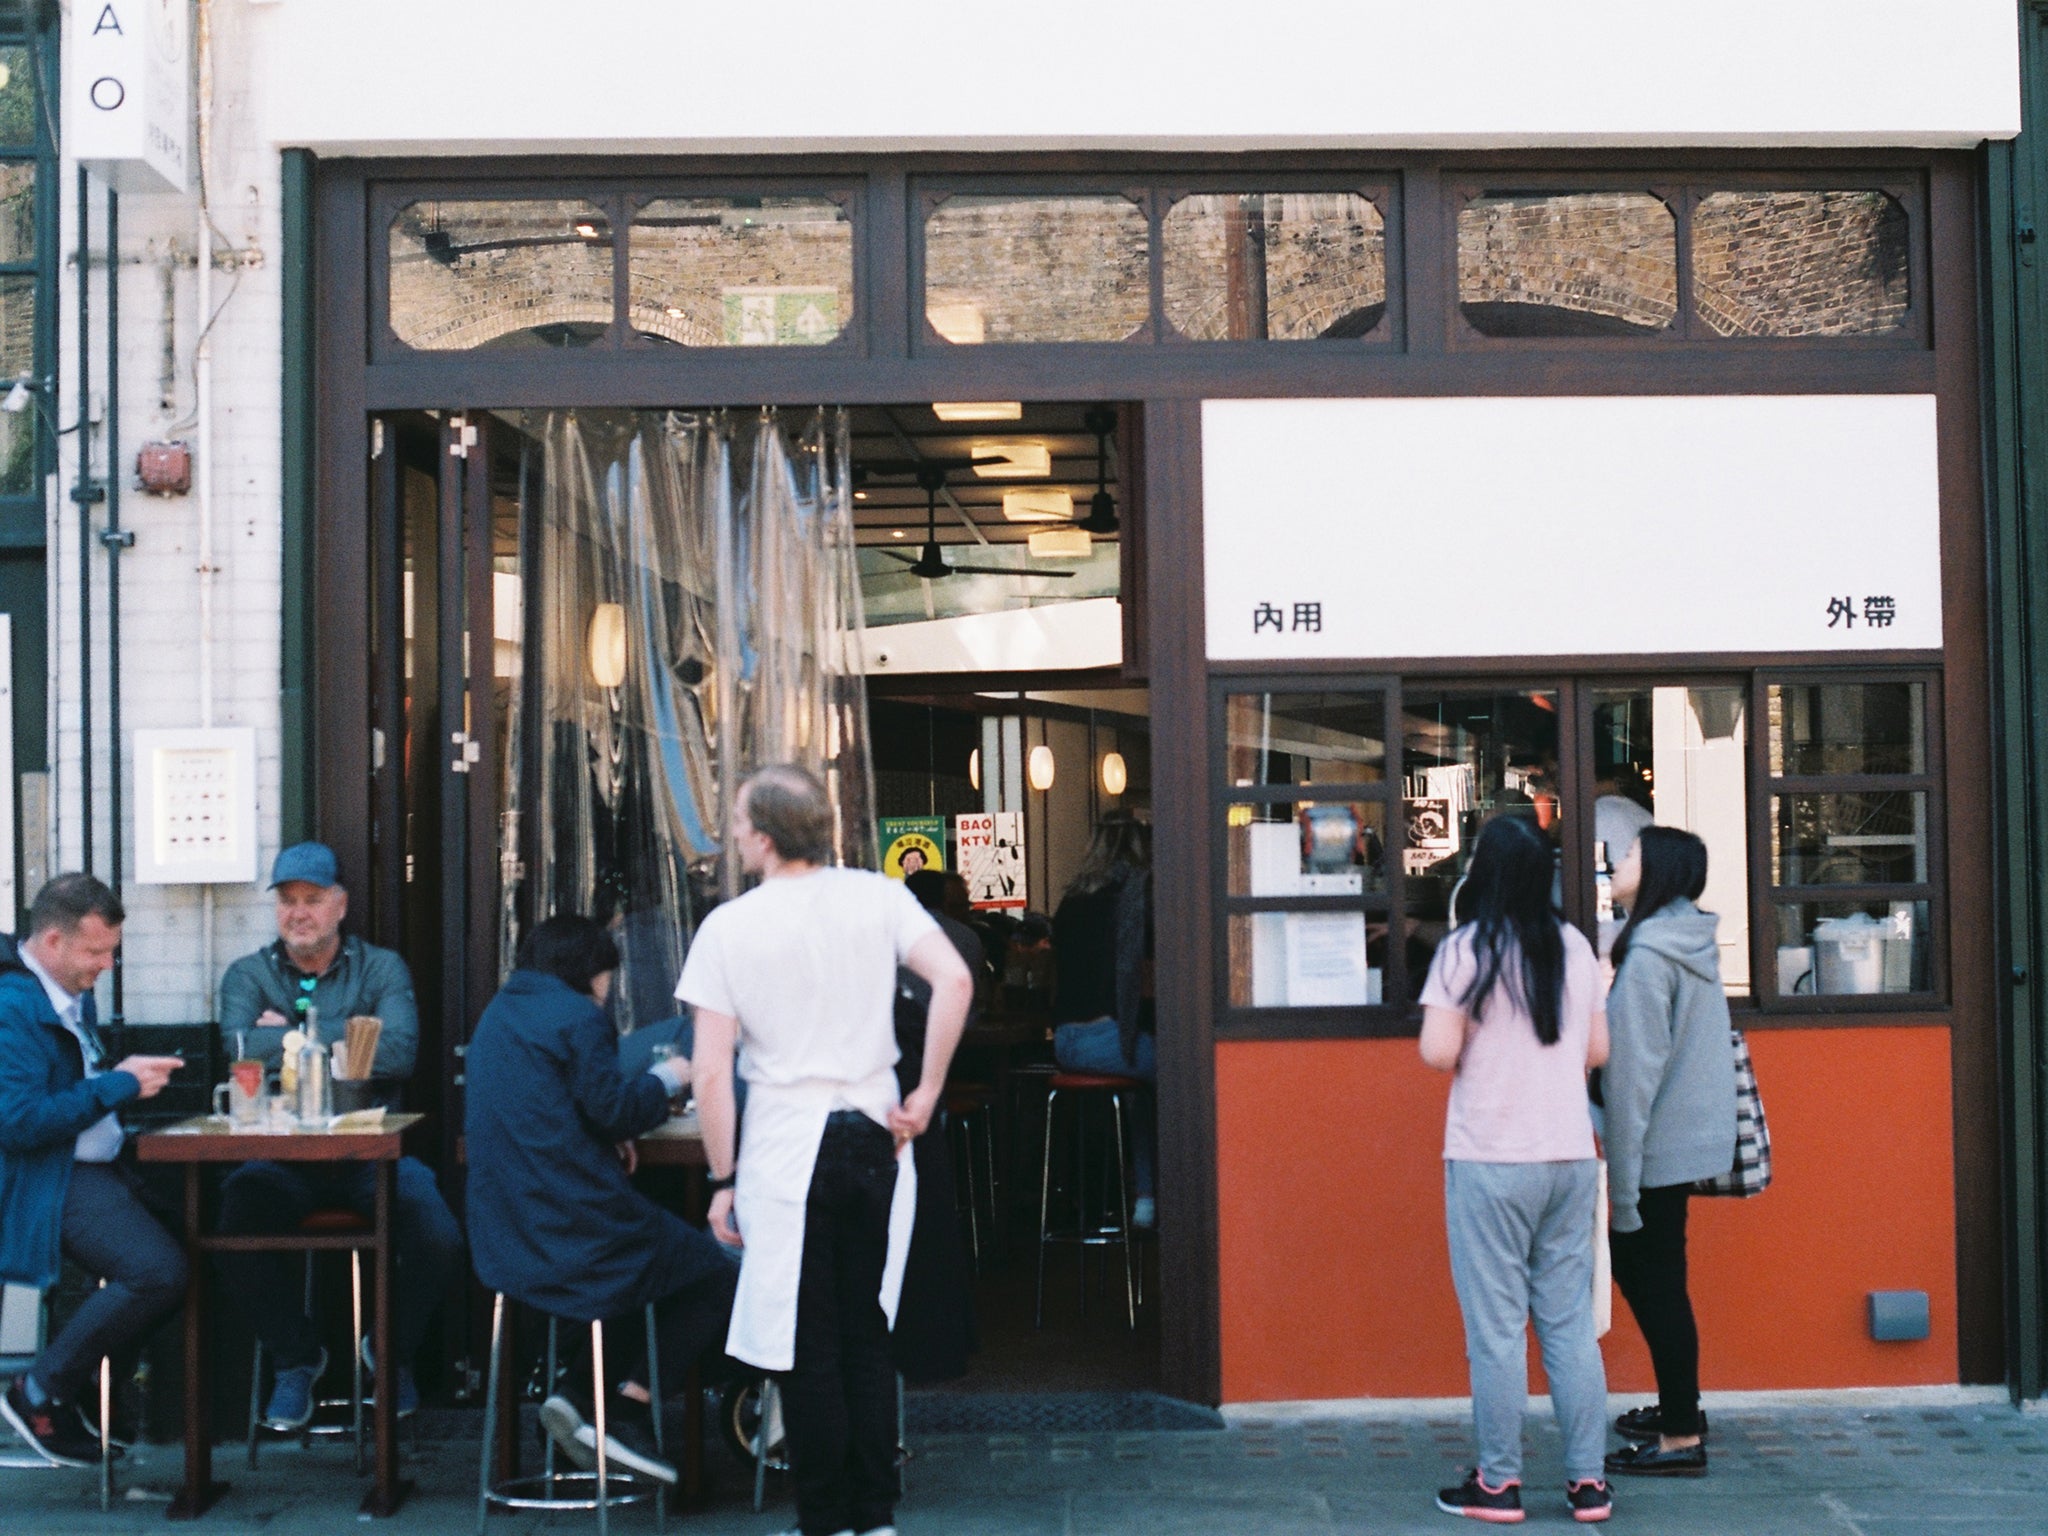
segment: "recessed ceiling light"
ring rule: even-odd
[[[891,530],[891,537],[898,539],[902,539],[906,536],[904,531],[900,529]]]
[[[1006,490],[1003,494],[1002,507],[1005,520],[1012,522],[1028,522],[1071,521],[1073,516],[1073,499],[1068,491],[1031,488]]]
[[[669,318],[676,319],[680,319],[684,317],[684,309],[674,306],[670,306],[665,309],[665,313]]]
[[[1092,542],[1086,530],[1077,527],[1048,529],[1032,532],[1028,537],[1029,554],[1036,558],[1054,558],[1085,559],[1090,555]]]
[[[1042,442],[1007,440],[976,441],[971,446],[974,473],[980,478],[1043,478],[1051,473],[1051,458],[1049,446]]]
[[[869,494],[864,490],[857,490],[853,493],[855,500],[866,500]]]
[[[579,221],[574,226],[575,233],[584,239],[594,239],[598,237],[599,229],[595,223],[588,221]]]
[[[931,407],[938,420],[949,422],[1013,421],[1021,419],[1022,402],[937,402]]]

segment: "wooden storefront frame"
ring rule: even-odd
[[[1201,403],[1204,398],[1912,393],[1937,396],[1945,626],[1942,658],[1951,990],[1947,1006],[1879,1021],[1946,1024],[1952,1036],[1962,1377],[1972,1382],[2002,1377],[1998,995],[1994,982],[1989,680],[1978,400],[1975,159],[1946,151],[1611,151],[1446,154],[1310,153],[1214,156],[1127,154],[364,160],[326,160],[314,166],[315,506],[311,509],[312,697],[302,738],[285,743],[286,774],[302,773],[313,824],[351,868],[368,868],[372,829],[369,697],[370,420],[376,412],[560,406],[877,403],[940,399],[1133,401],[1141,421],[1128,537],[1145,548],[1126,671],[1152,688],[1157,804],[1202,808],[1157,827],[1162,1187],[1163,1371],[1167,1391],[1212,1402],[1221,1391],[1216,1118],[1209,688],[1202,592]],[[859,183],[857,344],[809,355],[727,349],[382,355],[371,345],[370,271],[383,234],[369,219],[375,188],[395,181],[460,186],[477,196],[621,181],[707,185],[766,178]],[[1389,341],[931,347],[909,283],[922,178],[1094,178],[1263,190],[1335,176],[1388,185]],[[1455,314],[1441,233],[1452,187],[1525,175],[1567,188],[1574,178],[1875,185],[1925,188],[1910,261],[1925,334],[1908,341],[1664,339],[1643,346],[1564,340],[1477,344],[1453,336]],[[1414,674],[1618,666],[1607,657],[1398,662]],[[1662,657],[1656,671],[1715,668],[1724,657]],[[1921,653],[1875,653],[1857,660],[1925,665]]]

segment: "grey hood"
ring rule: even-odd
[[[1719,984],[1718,915],[1699,910],[1690,899],[1680,897],[1641,922],[1629,936],[1629,956],[1645,951],[1659,954],[1702,980]]]

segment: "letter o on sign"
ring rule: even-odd
[[[89,88],[89,99],[97,109],[109,112],[117,110],[125,103],[125,87],[119,79],[109,76],[104,76],[95,80]]]

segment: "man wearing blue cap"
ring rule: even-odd
[[[348,902],[332,849],[316,841],[284,848],[272,868],[279,939],[229,966],[221,981],[219,1017],[227,1039],[242,1039],[245,1056],[279,1067],[289,1032],[304,1030],[309,1013],[317,1012],[325,1044],[341,1038],[349,1017],[371,1014],[383,1022],[370,1075],[391,1090],[414,1072],[420,1036],[411,973],[398,953],[341,933]],[[328,1357],[314,1323],[302,1310],[297,1255],[261,1252],[218,1255],[224,1288],[249,1317],[276,1370],[264,1421],[277,1428],[299,1428],[310,1420]],[[407,1156],[397,1166],[392,1216],[395,1261],[394,1324],[398,1369],[397,1411],[411,1412],[419,1399],[411,1365],[437,1301],[460,1268],[462,1239],[458,1225],[426,1165]],[[316,1209],[348,1208],[368,1218],[374,1207],[374,1165],[254,1162],[241,1166],[222,1185],[220,1229],[235,1235],[291,1233]]]

